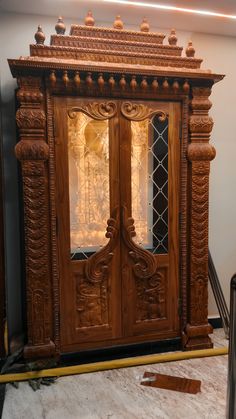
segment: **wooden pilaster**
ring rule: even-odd
[[[188,158],[191,166],[190,171],[191,210],[190,219],[190,264],[189,297],[188,322],[184,332],[184,348],[189,350],[193,349],[210,348],[213,346],[208,334],[212,332],[212,328],[208,322],[208,211],[210,162],[215,156],[215,148],[209,143],[210,135],[213,125],[213,120],[208,114],[211,104],[209,97],[211,92],[211,88],[202,88],[194,87],[192,90],[191,111],[192,110],[189,123],[190,135],[190,143],[188,147]]]
[[[45,133],[46,119],[43,102],[44,98],[43,94],[40,89],[40,78],[34,77],[22,77],[18,80],[19,86],[19,90],[17,94],[20,106],[16,114],[16,119],[19,130],[20,142],[16,145],[15,152],[18,159],[21,163],[23,183],[24,216],[25,234],[25,248],[27,307],[27,320],[28,340],[24,350],[24,354],[26,358],[50,356],[54,353],[55,345],[51,340],[52,332],[51,293],[50,252],[48,178],[47,162],[49,154],[49,148],[45,140]]]

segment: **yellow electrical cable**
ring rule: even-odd
[[[9,382],[22,381],[46,377],[55,377],[79,374],[89,373],[98,371],[122,368],[143,365],[176,361],[205,357],[224,355],[228,354],[228,347],[221,347],[221,348],[190,351],[155,355],[149,355],[130,358],[126,358],[108,361],[98,362],[73,366],[56,368],[20,373],[6,374],[0,375],[0,383],[5,383]]]

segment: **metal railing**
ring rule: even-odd
[[[210,251],[209,250],[208,267],[208,273],[209,279],[214,296],[216,303],[222,322],[226,338],[229,339],[229,333],[230,319],[229,310],[227,306],[221,286],[211,255]]]
[[[236,417],[236,357],[236,348],[235,344],[236,338],[236,274],[234,274],[231,280],[230,299],[230,326],[229,347],[228,370],[228,377],[227,400],[227,416],[226,414],[227,419],[235,419]]]

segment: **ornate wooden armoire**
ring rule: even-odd
[[[211,348],[212,343],[208,335],[213,331],[208,322],[208,195],[210,162],[215,156],[214,147],[208,143],[214,121],[207,113],[211,107],[210,97],[212,85],[224,77],[200,68],[202,60],[194,57],[195,51],[190,41],[183,57],[183,48],[178,46],[175,31],[171,32],[165,44],[163,34],[150,32],[148,23],[144,19],[139,31],[125,30],[119,16],[111,28],[96,27],[90,11],[83,25],[71,25],[70,35],[65,35],[65,25],[60,17],[56,26],[56,34],[51,36],[50,46],[44,45],[45,37],[40,26],[35,35],[36,44],[30,46],[30,56],[9,60],[11,71],[18,82],[16,119],[20,138],[15,150],[17,159],[21,162],[23,188],[27,323],[27,342],[24,355],[29,358],[146,342],[159,342],[180,337],[183,349]]]

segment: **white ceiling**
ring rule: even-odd
[[[107,3],[102,0],[42,0],[38,1],[30,0],[0,0],[0,12],[9,12],[54,16],[56,21],[57,16],[61,15],[65,18],[72,18],[75,24],[79,24],[83,23],[83,19],[89,9],[92,9],[97,25],[101,22],[109,22],[108,25],[111,26],[115,16],[120,13],[124,24],[134,25],[138,28],[143,17],[146,16],[149,22],[150,28],[166,28],[175,27],[176,29],[190,31],[225,35],[236,36],[236,20],[216,17],[204,16],[189,14],[182,12],[167,11],[149,8],[118,4]],[[151,3],[155,3],[167,5],[212,11],[220,13],[236,15],[236,0],[190,0],[180,0],[177,2],[173,0],[141,0]]]

